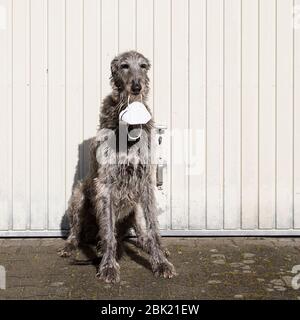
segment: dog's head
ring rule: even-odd
[[[149,79],[147,73],[150,68],[150,64],[149,60],[139,53],[135,51],[129,51],[119,55],[112,60],[111,65],[111,81],[113,89],[123,94],[137,97],[142,95],[144,97],[148,94],[149,88],[148,89]]]

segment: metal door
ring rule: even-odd
[[[159,191],[160,211],[160,222],[163,234],[184,235],[300,235],[300,33],[299,12],[300,0],[121,0],[0,0],[0,231],[1,236],[61,235],[61,223],[74,181],[86,172],[88,141],[96,132],[100,101],[109,91],[110,60],[118,53],[130,49],[138,49],[152,61],[150,105],[157,123],[168,127],[163,135],[164,182]]]

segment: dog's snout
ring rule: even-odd
[[[132,82],[131,89],[134,95],[135,94],[139,94],[142,88],[142,87],[139,81],[135,81],[133,80]]]

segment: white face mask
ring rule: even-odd
[[[138,125],[145,124],[149,122],[151,118],[151,116],[144,104],[141,102],[135,101],[131,103],[129,103],[130,96],[129,98],[128,96],[128,105],[119,115],[119,120],[121,120],[129,124],[130,125]]]

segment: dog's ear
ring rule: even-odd
[[[118,70],[118,66],[119,60],[116,56],[112,61],[111,64],[111,76],[113,79],[115,75]]]

